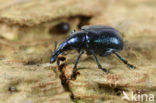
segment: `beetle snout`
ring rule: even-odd
[[[56,57],[51,57],[50,62],[50,63],[54,63],[56,61]]]

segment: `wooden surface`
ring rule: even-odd
[[[116,1],[114,0],[106,1],[108,0],[91,0],[93,1],[85,0],[67,0],[66,2],[62,0],[41,0],[37,2],[36,0],[17,0],[13,1],[9,0],[0,0],[0,74],[0,103],[130,103],[133,101],[127,101],[121,100],[124,90],[128,95],[132,92],[137,92],[156,95],[156,28],[156,19],[155,10],[156,2],[153,0],[138,0],[134,1],[128,0],[123,1],[121,0]],[[49,61],[51,54],[54,49],[54,42],[56,39],[59,44],[70,36],[69,33],[63,34],[53,34],[49,33],[49,29],[64,21],[69,23],[71,27],[69,32],[74,29],[78,29],[78,25],[81,23],[93,25],[108,25],[116,28],[121,32],[125,45],[124,50],[120,54],[129,61],[129,63],[133,64],[137,67],[135,70],[131,70],[118,59],[114,54],[106,57],[98,57],[103,67],[109,69],[110,73],[106,74],[98,68],[92,56],[88,57],[85,53],[82,57],[78,65],[77,76],[75,80],[68,80],[71,74],[72,68],[78,55],[77,51],[70,51],[65,55],[66,61],[62,61],[59,68],[55,63],[50,65]],[[84,19],[85,17],[91,19]]]

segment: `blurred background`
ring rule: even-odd
[[[137,94],[138,92],[142,94],[145,93],[149,94],[151,93],[156,96],[156,38],[156,1],[154,0],[0,0],[0,103],[105,103],[130,103],[133,101],[127,101],[121,100],[124,91],[126,91],[129,95],[132,91]],[[71,73],[75,61],[78,54],[76,51],[70,51],[62,57],[67,59],[66,60],[63,67],[57,67],[56,63],[52,64],[49,63],[50,57],[55,48],[54,43],[56,40],[59,44],[70,37],[70,32],[74,30],[78,31],[82,25],[105,25],[113,27],[120,31],[125,44],[124,49],[120,54],[130,62],[136,66],[137,70],[130,70],[113,55],[107,57],[99,58],[102,65],[111,71],[108,75],[99,70],[93,58],[86,55],[83,55],[78,66],[78,70],[79,74],[75,80],[67,80]],[[144,102],[148,102],[144,100]]]

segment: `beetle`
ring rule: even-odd
[[[99,69],[103,70],[104,72],[108,72],[108,70],[102,67],[97,57],[97,55],[102,56],[107,56],[113,53],[114,54],[125,64],[129,67],[132,68],[137,68],[131,64],[129,64],[127,60],[122,57],[117,53],[122,50],[123,50],[123,48],[124,44],[119,31],[112,27],[106,26],[92,25],[94,26],[85,26],[81,27],[80,31],[73,31],[71,32],[71,36],[65,41],[61,43],[57,49],[57,50],[54,51],[51,57],[50,62],[53,63],[55,62],[59,54],[60,54],[66,51],[75,49],[76,50],[79,52],[79,56],[77,58],[74,66],[73,69],[72,73],[71,78],[75,76],[76,68],[81,56],[84,52],[85,50],[88,55],[93,55],[97,64]]]

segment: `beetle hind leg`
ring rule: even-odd
[[[113,53],[125,64],[130,68],[133,69],[137,68],[131,64],[129,64],[127,60],[126,60],[122,57],[116,52]]]
[[[112,54],[113,50],[114,49],[106,49],[108,50],[104,50],[100,55],[101,56],[107,56],[111,54]]]

